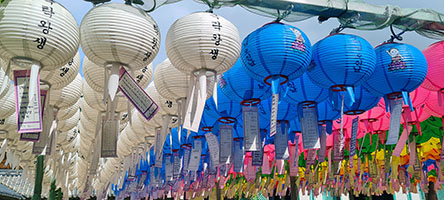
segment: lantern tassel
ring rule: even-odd
[[[408,105],[411,111],[413,112],[414,110],[413,105],[408,92],[404,91],[402,91],[403,101],[404,99],[404,104]]]
[[[278,75],[274,75],[276,76],[272,76],[271,80],[272,94],[273,92],[272,101],[271,115],[270,130],[270,136],[272,136],[276,133],[278,108],[279,96],[280,76]]]
[[[30,76],[29,90],[29,94],[28,99],[29,97],[29,102],[33,102],[33,101],[36,96],[36,95],[40,95],[38,90],[37,87],[37,86],[40,82],[39,78],[38,76],[40,67],[37,63],[33,63],[31,67]]]
[[[442,90],[438,90],[440,91],[437,91],[438,99],[437,97],[438,101],[438,104],[441,108],[443,105],[443,97],[444,93],[443,95]]]
[[[118,89],[119,75],[120,69],[119,71],[120,64],[116,63],[113,63],[111,67],[110,75],[108,83],[108,95],[110,96],[111,100],[112,101],[113,101],[116,95]]]
[[[355,101],[355,97],[353,89],[353,87],[346,87],[347,92],[350,99],[349,105],[351,106]]]

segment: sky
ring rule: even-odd
[[[159,26],[161,31],[161,48],[157,56],[153,62],[154,66],[160,63],[167,58],[164,46],[164,40],[171,24],[178,19],[191,13],[198,11],[204,11],[209,8],[204,4],[198,3],[193,0],[182,0],[177,3],[169,4],[162,6],[150,13]],[[274,18],[265,17],[248,11],[239,6],[233,7],[224,7],[213,11],[215,13],[227,19],[237,27],[240,33],[241,38],[245,38],[251,32],[265,24],[274,20]],[[285,22],[301,29],[309,38],[311,43],[314,44],[326,36],[335,28],[339,25],[338,19],[332,18],[322,24],[318,23],[316,16],[299,22]],[[366,3],[377,5],[382,5],[389,4],[398,6],[404,8],[427,8],[434,9],[439,12],[444,13],[444,1],[439,0],[365,0]],[[387,27],[386,29],[373,31],[365,31],[349,29],[345,29],[343,33],[353,34],[361,36],[375,46],[390,38],[391,32]],[[83,17],[93,6],[91,3],[81,0],[56,0],[68,9],[76,19],[79,25]],[[410,44],[422,50],[437,40],[428,39],[414,32],[408,32],[403,35],[404,40],[402,42]],[[122,3],[124,0],[112,0],[112,2]],[[85,54],[81,53],[82,61]]]

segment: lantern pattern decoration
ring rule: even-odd
[[[438,101],[439,105],[442,105],[444,89],[444,79],[441,77],[444,77],[444,70],[442,69],[442,65],[444,62],[444,42],[440,41],[430,45],[430,46],[422,51],[427,61],[428,67],[427,69],[428,71],[426,78],[421,86],[430,91],[436,92],[439,97],[440,101]]]
[[[283,100],[287,101],[297,107],[299,116],[300,123],[302,127],[302,136],[304,141],[304,149],[312,149],[317,143],[319,136],[318,122],[317,111],[317,104],[323,101],[327,98],[329,93],[327,89],[321,88],[314,84],[305,72],[301,77],[287,83],[287,85]]]
[[[409,106],[411,111],[415,111],[409,94],[421,85],[427,74],[427,60],[420,50],[410,45],[391,42],[379,45],[375,49],[377,57],[376,68],[374,74],[362,86],[375,96],[384,96],[386,108],[390,108],[391,118],[389,133],[387,144],[393,144],[397,143],[399,132],[403,103]]]
[[[11,69],[15,70],[19,68],[11,67],[11,61],[22,68],[31,70],[30,75],[29,100],[34,100],[35,96],[40,96],[39,91],[37,88],[39,83],[38,76],[39,70],[54,70],[68,63],[76,55],[79,45],[79,29],[76,21],[70,12],[57,2],[41,0],[10,0],[2,2],[0,12],[0,24],[1,30],[0,42],[1,44],[0,57],[9,63],[6,67],[5,71],[8,75]]]
[[[215,91],[216,89],[216,75],[224,72],[232,67],[240,56],[241,45],[239,33],[236,27],[230,22],[224,18],[213,13],[205,12],[197,12],[181,18],[174,22],[167,34],[165,47],[169,59],[174,67],[190,76],[187,110],[185,114],[183,127],[192,131],[197,132],[199,128],[200,120],[202,116],[205,103],[207,96],[207,89],[208,87]],[[208,84],[207,79],[214,80],[213,84]]]
[[[89,60],[101,67],[105,68],[105,95],[113,102],[118,88],[120,66],[123,66],[132,71],[138,70],[149,65],[157,54],[160,47],[160,32],[157,24],[147,13],[140,9],[130,5],[111,3],[97,6],[88,12],[82,20],[80,28],[82,49]],[[119,23],[118,27],[114,26]]]
[[[45,71],[46,70],[41,71],[39,75],[40,77],[40,81],[50,86],[50,89],[55,90],[61,89],[62,88],[66,86],[73,81],[76,77],[79,71],[80,67],[80,54],[78,51],[77,54],[66,64],[62,66],[57,70]]]
[[[358,36],[345,34],[332,34],[316,43],[313,47],[313,61],[308,68],[307,72],[312,81],[319,86],[323,88],[328,88],[330,93],[330,99],[334,105],[340,105],[340,101],[348,100],[347,103],[350,104],[355,101],[353,88],[362,84],[372,75],[375,69],[376,59],[375,51],[369,42]],[[344,97],[343,91],[344,92],[348,93],[347,99],[342,98]]]
[[[263,100],[268,99],[271,95],[271,88],[266,85],[262,82],[257,81],[249,76],[246,72],[240,59],[239,59],[231,69],[219,76],[219,85],[220,89],[226,97],[235,102],[239,102],[242,106],[243,136],[244,140],[243,144],[246,151],[261,151],[259,117],[258,111],[259,112],[257,105]]]
[[[280,85],[297,78],[303,74],[309,66],[311,58],[311,44],[307,36],[299,29],[293,26],[283,24],[278,22],[274,22],[265,25],[251,33],[245,38],[242,44],[242,48],[241,59],[246,72],[254,79],[258,81],[263,82],[271,86],[274,100],[271,120],[270,131],[271,135],[275,134],[276,130],[276,118],[279,99],[279,93]]]

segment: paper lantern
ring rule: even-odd
[[[83,72],[85,80],[91,87],[93,89],[98,92],[104,92],[105,82],[105,68],[101,67],[97,65],[91,61],[86,57],[84,57],[83,64]],[[154,65],[150,64],[141,69],[134,70],[134,74],[135,75],[131,74],[136,82],[143,88],[146,88],[152,78],[153,68],[153,66]]]
[[[221,87],[219,85],[217,88],[218,92],[217,101],[217,106],[213,99],[208,99],[205,106],[204,113],[204,114],[209,116],[210,117],[218,119],[219,122],[226,124],[232,124],[237,122],[237,118],[241,116],[241,104],[238,102],[233,101],[229,98],[221,91]]]
[[[0,57],[0,99],[4,97],[6,94],[9,88],[10,84],[8,82],[9,79],[5,77],[6,75],[6,74],[2,67],[6,66],[6,64]]]
[[[432,91],[436,91],[438,94],[442,94],[444,90],[444,79],[441,77],[444,77],[444,71],[442,68],[442,66],[444,62],[444,50],[443,41],[440,41],[435,43],[431,45],[423,51],[423,53],[427,61],[428,67],[428,72],[426,77],[422,86],[428,90]]]
[[[63,132],[68,131],[75,127],[77,125],[80,118],[80,111],[78,111],[74,116],[69,119],[60,121],[58,121],[56,130],[59,131]]]
[[[311,44],[307,36],[299,29],[293,26],[276,22],[267,24],[249,34],[244,40],[242,44],[242,49],[241,60],[246,71],[252,78],[270,85],[272,89],[274,102],[278,102],[279,95],[279,85],[297,78],[305,72],[311,60]],[[277,104],[273,104],[273,111],[271,121],[271,134],[273,135],[275,131],[276,112],[278,108]]]
[[[107,108],[103,100],[103,94],[101,94],[95,91],[85,82],[82,85],[82,92],[84,96],[85,103],[86,103],[91,107],[95,109],[100,111],[105,112]],[[117,103],[116,112],[122,112],[126,110],[127,110],[127,99],[122,94],[118,94],[116,99]]]
[[[49,85],[51,89],[57,90],[63,88],[74,80],[78,74],[80,67],[80,55],[78,52],[68,63],[61,67],[57,70],[46,71],[44,70],[40,72],[40,80],[41,82]]]
[[[319,86],[325,88],[329,88],[332,95],[336,92],[347,91],[352,103],[354,100],[354,96],[352,88],[360,85],[368,79],[375,69],[376,57],[375,52],[370,44],[365,40],[359,36],[344,34],[333,34],[316,43],[313,47],[313,61],[308,68],[308,74],[312,81]],[[330,95],[335,104],[341,104],[336,100],[337,96]]]
[[[69,84],[65,87],[61,89],[57,90],[51,90],[50,92],[49,105],[51,105],[57,108],[65,108],[73,105],[77,102],[81,95],[82,79],[80,75],[81,74],[77,74],[76,78]]]
[[[13,86],[9,86],[8,90],[5,96],[1,98],[0,99],[0,118],[4,118],[9,116],[15,112],[16,110],[14,90],[15,89]]]
[[[9,116],[1,119],[0,120],[0,132],[3,131],[9,132],[12,131],[16,131],[17,129],[17,125],[16,114],[14,113]]]
[[[81,99],[78,99],[76,103],[72,106],[61,109],[57,111],[56,120],[65,120],[70,118],[79,110],[81,102]]]
[[[343,110],[345,114],[350,115],[358,115],[363,113],[366,111],[371,109],[376,106],[381,99],[381,97],[377,96],[375,96],[372,94],[368,92],[362,87],[359,86],[354,88],[354,92],[355,98],[354,102],[347,103],[349,102],[347,101],[344,102],[344,108]],[[331,106],[338,111],[341,111],[341,105],[339,104],[332,104]]]
[[[376,69],[374,73],[363,86],[365,88],[374,95],[392,99],[402,95],[406,105],[410,105],[413,111],[413,107],[407,93],[411,92],[421,85],[427,74],[427,62],[423,54],[416,48],[408,44],[392,43],[385,43],[375,48],[377,59]]]
[[[171,118],[175,118],[174,123],[170,124],[168,122],[168,125],[176,125],[177,119],[178,110],[178,106],[177,104],[174,100],[163,98],[158,92],[154,83],[155,82],[151,82],[146,89],[147,94],[154,100],[159,107],[159,109],[158,113],[162,116],[168,116],[172,119],[169,120],[174,120]]]
[[[206,93],[208,88],[214,89],[215,83],[208,84],[206,79],[212,79],[216,80],[216,75],[224,72],[232,67],[239,57],[241,48],[239,32],[234,25],[224,18],[213,13],[205,12],[197,12],[181,18],[174,22],[167,34],[165,47],[169,59],[175,68],[190,75],[191,81],[193,85],[194,94],[189,98],[187,107],[192,111],[199,111],[192,116],[185,115],[184,127],[193,131],[198,131],[202,112],[201,108],[204,104],[207,96]],[[195,106],[190,105],[199,105],[199,108]]]
[[[427,99],[425,103],[425,110],[431,114],[432,115],[436,117],[444,118],[444,106],[439,106],[438,99],[437,95],[430,95]]]

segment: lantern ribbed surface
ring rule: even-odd
[[[62,132],[71,130],[73,128],[77,125],[80,118],[80,111],[77,111],[75,115],[74,113],[74,116],[66,120],[58,121],[57,124],[57,130]]]
[[[4,97],[0,98],[0,118],[4,118],[11,115],[12,114],[16,111],[15,94],[14,90],[16,89],[12,86],[10,86],[9,89]]]
[[[444,88],[444,68],[442,67],[444,64],[444,41],[440,41],[435,43],[431,45],[423,51],[423,53],[427,61],[428,67],[428,72],[423,84],[421,86],[431,91],[436,91],[440,90]]]
[[[363,86],[372,94],[378,96],[382,96],[393,93],[402,91],[411,92],[421,85],[427,74],[427,62],[422,52],[415,47],[407,44],[395,43],[385,43],[375,48],[377,59],[376,69],[374,73]]]
[[[16,132],[17,128],[17,122],[16,115],[14,112],[13,114],[1,119],[0,120],[0,121],[4,123],[0,123],[0,130],[11,131],[12,131]]]
[[[4,78],[0,78],[0,90],[3,86],[4,83],[6,85],[3,91],[3,93],[1,90],[0,93],[0,99],[4,97],[6,95],[9,88],[11,84],[8,83],[9,79]],[[4,77],[5,76],[5,72],[3,68],[4,67],[6,68],[7,63],[5,63],[1,58],[0,61],[0,77]]]
[[[70,83],[65,87],[58,90],[50,90],[50,100],[49,104],[55,106],[59,108],[64,108],[72,106],[77,102],[81,95],[82,83],[82,79],[80,74],[77,74],[76,78]]]
[[[409,93],[410,98],[412,102],[412,104],[414,108],[422,106],[429,97],[431,92],[428,90],[422,87],[418,87],[413,91]],[[424,81],[423,84],[420,86],[424,85]]]
[[[354,88],[355,99],[354,103],[350,104],[349,100],[345,100],[345,97],[344,100],[344,112],[345,114],[354,115],[361,114],[368,110],[369,110],[374,107],[380,102],[381,98],[380,96],[375,96],[367,91],[363,87],[359,86]],[[341,105],[335,105],[331,104],[331,106],[335,109],[340,112],[341,110]]]
[[[93,89],[98,92],[104,92],[105,78],[104,71],[105,73],[105,68],[99,66],[92,62],[86,57],[85,57],[83,61],[83,71],[84,77],[86,81],[91,87]],[[134,70],[134,75],[135,76],[131,75],[134,80],[143,88],[146,88],[150,81],[151,81],[153,72],[153,66],[154,65],[150,64],[141,69]],[[129,73],[131,74],[130,70]]]
[[[106,107],[107,107],[103,101],[103,93],[99,93],[95,91],[85,82],[84,81],[82,88],[82,90],[84,97],[85,102],[91,107],[99,111],[106,111]],[[128,110],[127,109],[127,101],[126,97],[123,96],[123,94],[117,94],[115,101],[117,101],[116,112],[120,112]]]
[[[168,32],[166,39],[165,47],[168,57],[173,65],[178,69],[189,74],[198,69],[204,69],[213,70],[218,73],[223,73],[232,67],[239,57],[241,49],[241,40],[237,28],[230,22],[224,18],[213,13],[203,12],[196,12],[179,19],[172,24]]]
[[[68,107],[66,107],[57,111],[56,121],[57,120],[65,120],[70,118],[71,117],[79,110],[81,102],[81,99],[78,99],[76,103],[72,106]]]
[[[154,73],[154,82],[157,90],[161,96],[168,99],[172,99],[176,100],[182,98],[186,98],[188,94],[189,75],[181,71],[174,67],[168,59],[163,61],[163,62],[156,66]]]
[[[437,95],[429,95],[429,96],[426,102],[425,103],[425,110],[431,114],[432,115],[436,117],[440,117],[440,118],[444,117],[444,106],[440,106],[438,102],[438,98]]]
[[[241,61],[240,62],[240,58],[236,63],[231,69],[224,73],[219,77],[219,86],[226,97],[236,102],[241,102],[244,100],[259,99],[261,100],[269,98],[271,95],[271,88],[261,81],[257,81],[253,79],[246,73]]]
[[[52,70],[48,71],[42,70],[39,75],[40,77],[40,81],[45,82],[47,82],[51,87],[51,89],[60,89],[66,86],[74,80],[78,74],[80,67],[80,56],[78,52],[67,64],[61,67],[57,70]]]
[[[327,121],[334,120],[340,117],[340,112],[332,108],[331,104],[330,104],[328,99],[318,104],[317,105],[318,117],[318,121]]]
[[[314,83],[323,88],[329,88],[336,85],[349,86],[359,86],[369,78],[373,73],[375,69],[376,59],[375,51],[369,42],[358,36],[345,34],[335,34],[322,39],[313,46],[313,61],[307,69],[309,76]]]
[[[312,102],[319,103],[323,101],[327,98],[329,94],[327,89],[318,86],[312,82],[308,75],[305,72],[302,76],[292,81],[288,81],[285,94],[283,98],[286,101],[296,106],[300,103],[309,101]]]
[[[154,83],[155,82],[151,82],[146,89],[147,94],[150,96],[159,107],[159,111],[160,115],[177,115],[178,107],[177,103],[175,100],[163,98],[158,92]]]
[[[92,120],[88,119],[85,115],[85,112],[83,112],[83,109],[80,115],[80,123],[82,126],[82,128],[90,132],[95,132],[96,127],[96,123],[97,123],[96,119]]]
[[[160,32],[156,23],[147,13],[142,10],[129,5],[113,3],[109,3],[95,7],[86,14],[81,23],[80,29],[82,50],[91,61],[102,67],[111,62],[120,63],[131,69],[141,69],[151,63],[158,52],[160,47]]]
[[[44,70],[56,69],[68,63],[76,54],[79,46],[79,30],[78,25],[72,14],[59,3],[43,0],[5,0],[0,5],[0,57],[6,60],[10,60],[15,57],[24,57],[32,59],[41,63]]]
[[[80,106],[81,110],[81,111],[88,121],[89,120],[95,121],[97,120],[97,116],[99,112],[99,111],[93,108],[86,103],[86,101],[83,97],[82,102]]]
[[[298,115],[297,106],[295,106],[283,100],[280,100],[278,106],[279,107],[277,115],[277,120],[289,120],[287,121],[293,120],[298,117]],[[263,100],[259,106],[258,104],[259,114],[261,115],[265,114],[264,118],[268,118],[268,120],[271,113],[271,106],[272,100],[271,98],[264,101]],[[285,87],[282,87],[283,91],[285,91]]]
[[[241,59],[244,67],[249,75],[256,80],[262,82],[266,77],[274,75],[281,75],[286,76],[288,80],[292,80],[300,76],[306,71],[311,59],[311,44],[307,36],[299,29],[293,26],[279,23],[269,23],[249,34],[242,43],[242,48]]]
[[[216,105],[213,99],[213,98],[208,99],[206,102],[204,109],[204,114],[217,119],[224,117],[238,118],[242,113],[242,107],[240,103],[238,102],[233,101],[226,96],[221,90],[220,86],[217,86],[217,90],[218,94],[217,99],[217,107]]]

